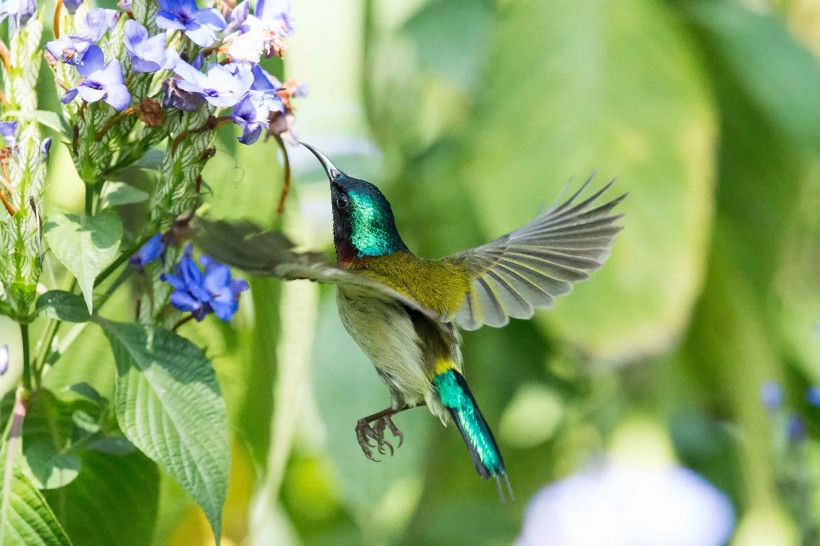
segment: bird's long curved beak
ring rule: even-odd
[[[305,147],[315,156],[316,156],[326,172],[329,179],[332,182],[342,174],[340,170],[334,165],[328,157],[314,147],[303,142],[299,142]]]

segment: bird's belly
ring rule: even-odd
[[[337,306],[341,320],[346,329],[377,369],[393,395],[393,405],[398,407],[404,404],[416,405],[428,398],[433,389],[425,369],[424,357],[417,341],[417,335],[410,318],[403,306],[399,303],[386,302],[378,299],[346,293],[341,287],[337,292]]]

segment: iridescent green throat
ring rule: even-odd
[[[393,214],[389,204],[382,195],[369,191],[359,191],[358,189],[349,191],[351,209],[350,214],[352,226],[350,237],[359,258],[381,256],[408,249],[399,235],[395,226]]]

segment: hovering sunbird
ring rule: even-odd
[[[286,280],[305,279],[337,285],[337,310],[347,331],[371,361],[391,394],[390,407],[360,419],[354,430],[365,457],[374,460],[374,450],[393,453],[392,442],[384,436],[388,430],[400,447],[404,437],[391,418],[398,413],[423,404],[445,424],[454,421],[464,440],[479,476],[495,479],[503,499],[502,478],[512,493],[500,450],[464,378],[459,327],[472,331],[484,325],[502,327],[512,318],[531,319],[535,308],[552,307],[555,297],[569,293],[574,282],[588,278],[590,272],[601,267],[620,228],[615,222],[622,217],[611,212],[626,195],[601,203],[601,198],[614,181],[587,197],[581,197],[591,178],[563,202],[558,201],[528,224],[482,246],[434,260],[418,257],[407,248],[396,228],[391,204],[374,184],[345,174],[317,149],[301,143],[318,158],[330,182],[336,264],[327,263],[321,254],[293,252],[293,245],[283,234],[273,231],[263,232],[251,224],[199,220],[198,239],[204,251],[215,258],[260,276],[275,276]]]

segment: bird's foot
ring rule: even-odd
[[[396,448],[400,447],[403,442],[403,435],[394,423],[389,415],[386,415],[370,421],[366,418],[360,419],[357,424],[356,429],[356,433],[359,444],[365,456],[376,463],[380,461],[373,456],[373,448],[377,449],[379,453],[384,454],[389,450],[391,457],[394,453],[394,448],[391,442],[384,438],[385,429],[389,429],[395,438],[398,438],[399,442]]]

